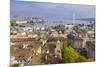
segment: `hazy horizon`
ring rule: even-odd
[[[56,3],[51,3],[37,2],[31,2],[21,1],[11,0],[11,13],[10,11],[11,15],[12,16],[16,16],[31,17],[35,17],[44,18],[50,21],[61,21],[66,20],[64,21],[69,20],[71,20],[74,13],[76,18],[76,19],[87,18],[95,18],[95,6],[93,5],[82,5],[70,4]]]

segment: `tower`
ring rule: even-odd
[[[73,14],[73,25],[75,25],[75,14]]]

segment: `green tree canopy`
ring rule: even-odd
[[[10,67],[18,67],[20,65],[18,64],[11,64]]]
[[[62,62],[65,63],[72,63],[76,61],[79,57],[79,54],[71,47],[67,47],[68,44],[66,40],[63,45],[62,52]]]

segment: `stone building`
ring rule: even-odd
[[[94,42],[88,41],[86,42],[87,46],[86,44],[87,53],[89,58],[95,58],[95,42],[93,41]]]

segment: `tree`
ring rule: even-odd
[[[85,57],[88,58],[87,51],[85,48],[81,48],[80,51],[80,55]]]
[[[18,64],[11,64],[10,67],[18,67],[20,65]]]
[[[15,28],[16,24],[17,25],[15,21],[14,20],[11,24],[11,26]]]
[[[67,42],[64,42],[62,50],[62,62],[65,63],[67,62],[67,48],[68,50],[67,46]]]
[[[11,52],[12,53],[16,53],[17,49],[13,47],[12,46],[10,50]]]
[[[67,47],[68,44],[66,40],[63,45],[62,52],[62,62],[65,63],[72,63],[76,61],[79,57],[79,54],[71,47]]]

